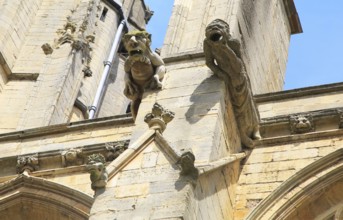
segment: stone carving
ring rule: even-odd
[[[302,115],[304,114],[300,114],[298,115],[290,115],[289,118],[290,128],[291,134],[298,134],[310,132],[315,130],[315,129],[312,116],[310,114]]]
[[[109,143],[106,143],[106,148],[108,152],[107,152],[106,156],[106,160],[108,161],[112,161],[114,160],[122,153],[128,148],[128,142],[123,141],[118,143],[113,144]]]
[[[53,48],[49,45],[51,44],[46,43],[41,46],[41,47],[43,51],[45,54],[45,55],[49,55],[53,53]]]
[[[166,71],[165,67],[164,62],[160,56],[155,52],[151,50],[150,46],[151,42],[151,35],[145,31],[133,31],[124,35],[123,42],[127,51],[129,55],[126,60],[124,65],[125,73],[125,87],[124,92],[125,96],[132,100],[131,107],[131,111],[134,118],[136,117],[138,110],[139,105],[141,101],[143,93],[145,89],[155,89],[162,88],[162,80]]]
[[[84,157],[83,150],[81,149],[68,149],[70,150],[62,151],[61,155],[62,161],[62,165],[66,167],[67,166],[78,165],[82,165],[84,162]]]
[[[149,128],[153,129],[158,130],[162,133],[165,129],[168,122],[169,123],[174,117],[176,115],[172,112],[168,110],[163,108],[160,104],[156,103],[155,103],[152,109],[152,112],[147,114],[144,119],[144,121],[148,124]]]
[[[38,154],[32,154],[34,155],[18,156],[17,159],[17,166],[16,164],[17,173],[22,173],[25,171],[30,172],[28,173],[35,171],[39,168],[39,165]]]
[[[146,23],[147,25],[148,23],[154,14],[154,11],[150,10],[150,9],[148,6],[145,11],[145,15],[144,19]]]
[[[232,38],[228,24],[220,19],[216,19],[209,24],[206,29],[206,37],[204,41],[204,51],[206,59],[206,64],[213,72],[217,76],[225,82],[229,92],[242,142],[245,147],[253,148],[254,144],[253,140],[260,139],[259,128],[259,114],[254,101],[249,78],[247,74],[245,66],[242,60],[241,43],[237,40]]]
[[[343,127],[343,110],[337,110],[339,118],[339,128],[342,129]]]
[[[185,151],[180,157],[177,163],[181,165],[181,170],[180,175],[186,176],[190,176],[194,179],[197,179],[199,173],[198,169],[194,166],[195,158],[194,154],[192,152],[188,151]]]
[[[91,44],[94,43],[95,35],[95,30],[96,23],[95,19],[99,10],[99,2],[97,6],[94,0],[88,1],[88,5],[83,5],[87,3],[85,2],[80,5],[75,9],[71,10],[71,15],[67,17],[67,21],[63,28],[58,30],[57,31],[58,36],[55,40],[53,46],[47,43],[42,45],[42,48],[45,54],[50,54],[53,52],[53,48],[58,49],[64,44],[70,44],[72,48],[72,54],[80,50],[82,54],[82,62],[85,67],[82,69],[86,76],[91,76],[92,74],[90,67],[92,47]]]
[[[88,157],[88,162],[86,168],[87,170],[90,174],[90,179],[92,183],[91,186],[92,189],[95,190],[99,188],[103,188],[106,186],[108,178],[108,176],[105,165],[106,162],[104,156],[100,154],[93,154],[89,156]]]

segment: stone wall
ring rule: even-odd
[[[217,18],[225,20],[230,26],[233,37],[242,41],[244,56],[244,60],[251,82],[254,94],[273,92],[282,90],[284,82],[284,74],[285,74],[291,30],[285,7],[282,0],[277,0],[272,4],[266,0],[262,1],[216,0],[209,1],[205,3],[199,0],[188,0],[186,1],[175,1],[171,19],[168,28],[162,51],[162,57],[173,57],[184,54],[191,54],[202,53],[203,49],[203,42],[206,26],[213,20]]]
[[[239,178],[237,190],[235,219],[243,219],[261,200],[265,198],[274,190],[294,174],[315,161],[342,147],[343,139],[340,137],[331,136],[327,138],[320,138],[316,140],[307,139],[302,141],[295,141],[292,143],[286,142],[269,145],[262,145],[252,151],[250,155],[242,167],[242,171]]]

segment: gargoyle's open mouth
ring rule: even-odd
[[[219,33],[213,33],[212,35],[211,33],[210,40],[215,42],[218,41],[222,40],[223,36]]]
[[[143,53],[142,50],[133,50],[129,52],[130,57],[131,56],[136,55],[141,55]]]

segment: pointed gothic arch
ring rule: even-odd
[[[93,203],[93,198],[81,192],[59,184],[40,178],[24,175],[20,175],[16,178],[0,185],[0,213],[1,219],[7,220],[20,219],[24,219],[31,220],[29,219],[70,220],[88,219],[91,207]]]
[[[318,160],[299,171],[282,184],[267,197],[258,204],[251,212],[246,219],[250,220],[269,219],[290,219],[294,220],[307,219],[325,220],[338,219],[342,218],[343,208],[343,148],[342,148]]]

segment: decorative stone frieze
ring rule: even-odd
[[[61,155],[62,161],[62,165],[66,167],[66,166],[81,165],[84,163],[84,156],[85,156],[82,149],[68,149],[70,150],[62,151]]]
[[[172,121],[175,115],[174,113],[168,110],[163,108],[160,104],[156,103],[155,103],[152,109],[152,112],[147,114],[144,119],[144,120],[148,125],[150,129],[154,129],[159,131],[162,133],[165,129],[167,124],[171,121]]]
[[[145,31],[133,31],[124,35],[123,40],[124,45],[129,55],[126,60],[124,65],[125,75],[125,84],[124,95],[128,98],[132,100],[131,107],[131,111],[134,118],[136,117],[140,103],[141,102],[144,90],[149,89],[151,90],[156,89],[162,89],[162,80],[165,74],[166,70],[164,62],[160,56],[156,52],[152,51],[150,47],[151,41],[151,34]]]
[[[194,154],[192,152],[188,151],[187,151],[183,153],[182,154],[177,163],[180,164],[181,168],[181,170],[180,175],[185,176],[189,176],[193,178],[193,179],[197,179],[199,173],[198,169],[194,166],[195,158]]]
[[[213,72],[217,76],[224,81],[229,92],[231,101],[239,130],[242,144],[246,147],[253,148],[255,139],[260,139],[259,128],[259,122],[260,120],[259,115],[253,96],[249,77],[246,71],[245,65],[242,59],[242,53],[241,44],[239,40],[232,37],[230,33],[230,27],[224,20],[216,19],[209,24],[206,29],[206,37],[204,41],[204,51],[206,59],[206,64]]]
[[[312,115],[310,114],[301,114],[297,115],[290,115],[289,117],[289,121],[291,134],[299,134],[304,133],[311,132],[315,130],[315,128]]]
[[[101,188],[103,188],[106,186],[108,178],[108,174],[106,170],[105,164],[106,162],[105,157],[101,154],[97,153],[99,154],[93,154],[89,156],[88,155],[88,160],[86,168],[87,170],[90,174],[90,179],[92,183],[90,187],[94,190]]]
[[[106,161],[112,161],[114,160],[122,153],[128,148],[128,142],[124,141],[117,143],[106,143],[107,154],[106,155]]]
[[[18,156],[17,159],[17,166],[16,164],[17,173],[22,173],[25,171],[29,173],[35,171],[39,168],[39,165],[38,154],[34,154],[32,155]]]

